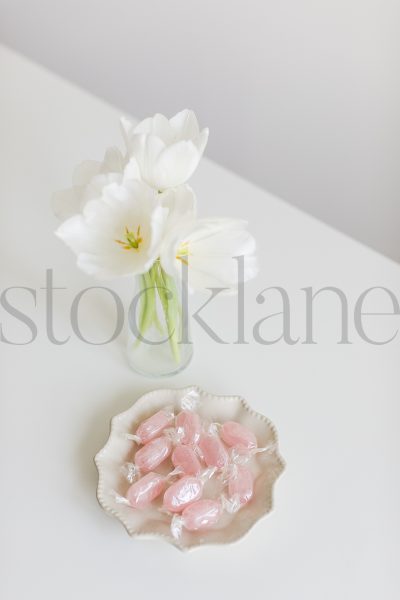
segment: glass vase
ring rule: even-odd
[[[182,278],[174,277],[164,272],[158,259],[147,273],[136,276],[136,286],[135,293],[128,312],[128,330],[127,353],[128,361],[132,369],[139,374],[152,377],[164,377],[176,374],[184,369],[190,362],[193,352],[193,347],[189,337],[188,303],[187,286],[182,282]]]

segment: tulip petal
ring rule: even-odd
[[[120,125],[122,136],[126,145],[127,149],[129,146],[129,141],[133,133],[135,126],[136,125],[127,118],[123,116],[120,119]]]
[[[195,170],[204,151],[208,138],[208,129],[204,129],[200,132],[197,119],[193,111],[187,109],[178,113],[169,120],[165,116],[158,113],[152,117],[144,120],[135,126],[128,120],[121,118],[121,127],[129,156],[136,158],[140,171],[141,178],[156,190],[161,191],[178,186],[186,182]]]
[[[195,114],[192,110],[186,109],[176,114],[169,122],[175,135],[175,139],[183,140],[187,140],[194,139],[198,137],[200,132],[198,122]]]
[[[136,159],[134,158],[130,158],[124,170],[123,175],[123,180],[124,182],[132,179],[133,180],[140,180],[141,178],[139,166]]]
[[[55,234],[58,237],[69,247],[75,252],[80,252],[85,247],[87,238],[87,227],[83,218],[82,215],[75,215],[65,221],[56,229]]]
[[[183,243],[188,255],[184,255],[185,262],[188,266],[189,286],[193,289],[203,289],[209,287],[217,287],[224,288],[227,293],[235,293],[240,280],[245,281],[255,276],[257,272],[257,263],[255,255],[255,240],[247,230],[245,221],[230,219],[203,219],[190,223],[179,223],[175,230],[170,232],[162,246],[161,253],[161,261],[164,269],[171,274],[172,269],[180,271],[182,264],[182,256],[177,253]],[[239,270],[238,256],[244,256],[244,271],[241,276]]]
[[[104,187],[100,196],[87,202],[81,214],[75,215],[63,223],[55,233],[77,254],[77,263],[80,269],[101,279],[123,275],[132,275],[145,272],[149,269],[158,256],[167,217],[169,211],[167,207],[162,206],[158,193],[141,181],[129,180],[124,183],[112,182]],[[132,238],[126,237],[128,233],[139,241],[136,247],[131,244]]]
[[[78,212],[81,207],[81,192],[80,188],[70,188],[70,189],[59,191],[54,193],[52,199],[52,206],[54,214],[61,220],[65,220]]]
[[[140,122],[134,129],[133,134],[135,135],[139,134],[143,134],[155,136],[159,137],[161,140],[167,144],[170,144],[173,140],[173,130],[168,119],[164,115],[157,113],[153,117],[147,118]]]
[[[192,141],[180,141],[164,149],[159,155],[155,167],[155,174],[154,178],[157,183],[158,189],[164,190],[168,188],[177,186],[186,182],[194,172],[200,159],[199,153]]]
[[[169,213],[167,226],[170,228],[175,227],[178,222],[182,220],[192,220],[196,217],[197,204],[197,200],[193,190],[187,185],[182,185],[175,188],[167,190],[161,194],[161,202],[164,207],[168,208]]]
[[[208,141],[209,134],[209,130],[208,128],[204,128],[201,132],[198,137],[194,142],[198,150],[200,157],[203,155],[206,146]]]
[[[106,150],[102,165],[101,164],[100,172],[103,173],[113,172],[118,173],[122,173],[124,169],[125,160],[120,150],[115,147],[111,147]]]
[[[158,185],[157,180],[154,174],[154,166],[156,163],[159,156],[165,148],[164,142],[157,136],[141,134],[137,134],[132,137],[130,141],[130,151],[132,156],[136,159],[140,169],[141,177],[150,185],[156,189],[161,189],[156,186]]]
[[[75,169],[73,173],[72,181],[74,186],[83,186],[87,184],[95,175],[99,174],[102,164],[98,161],[90,160],[86,160],[78,165]]]

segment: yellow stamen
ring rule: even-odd
[[[127,226],[125,228],[125,240],[120,240],[116,239],[115,242],[119,244],[124,250],[139,250],[140,244],[144,241],[140,234],[141,226],[140,228],[140,224],[137,228],[136,235],[132,230],[131,232]]]
[[[183,263],[188,266],[188,262],[187,258],[189,255],[189,244],[188,242],[184,242],[179,245],[176,256],[176,259],[179,260]]]

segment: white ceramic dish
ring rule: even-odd
[[[283,470],[284,464],[277,450],[277,435],[273,426],[267,418],[251,409],[244,399],[238,396],[216,396],[208,393],[195,386],[180,389],[160,389],[147,393],[136,401],[131,408],[112,419],[110,435],[106,444],[94,458],[99,474],[97,497],[102,508],[120,520],[131,536],[159,536],[181,549],[187,549],[206,544],[226,544],[239,539],[263,516],[271,511],[273,498],[273,485]],[[132,460],[133,443],[126,438],[126,433],[134,433],[139,423],[163,407],[173,405],[179,412],[181,399],[192,389],[198,393],[199,401],[198,412],[202,417],[211,421],[223,422],[229,420],[236,420],[248,427],[256,434],[259,447],[269,446],[271,450],[256,455],[253,459],[252,469],[255,475],[254,496],[250,502],[234,515],[215,529],[201,532],[184,532],[179,541],[173,538],[170,532],[170,518],[154,509],[139,511],[122,504],[117,503],[112,494],[112,489],[123,495],[130,484],[123,477],[120,467],[126,461]]]

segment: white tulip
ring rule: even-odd
[[[103,161],[88,160],[81,163],[75,170],[73,176],[73,187],[69,189],[60,191],[55,193],[52,200],[54,213],[59,219],[64,220],[81,211],[86,203],[101,196],[103,188],[113,182],[118,183],[133,179],[140,179],[140,174],[138,166],[136,162],[133,158],[128,161],[117,148],[109,148],[106,152]]]
[[[172,189],[167,190],[159,195],[161,204],[168,209],[168,217],[166,225],[166,232],[175,229],[180,223],[187,223],[195,219],[197,211],[197,199],[191,187],[185,184]]]
[[[256,245],[254,237],[247,231],[247,223],[241,220],[231,219],[201,219],[190,222],[181,222],[166,235],[161,248],[161,263],[164,270],[171,275],[181,272],[183,262],[188,268],[188,281],[190,289],[197,290],[212,287],[227,288],[227,293],[236,293],[239,281],[238,261],[234,257],[244,256],[244,271],[241,281],[246,281],[256,276],[258,269],[255,253]]]
[[[134,157],[138,163],[142,179],[155,189],[161,191],[181,185],[189,179],[197,167],[206,146],[209,132],[207,128],[200,131],[197,119],[193,111],[189,110],[183,110],[168,120],[165,116],[158,114],[151,118],[147,118],[134,127],[126,118],[121,119],[122,129],[129,156]]]
[[[161,195],[141,181],[127,180],[123,184],[111,183],[104,187],[99,198],[85,202],[82,213],[73,216],[62,223],[55,233],[77,254],[77,264],[80,269],[101,279],[125,275],[133,275],[147,272],[159,255],[160,246],[169,210],[163,206],[160,200]]]

